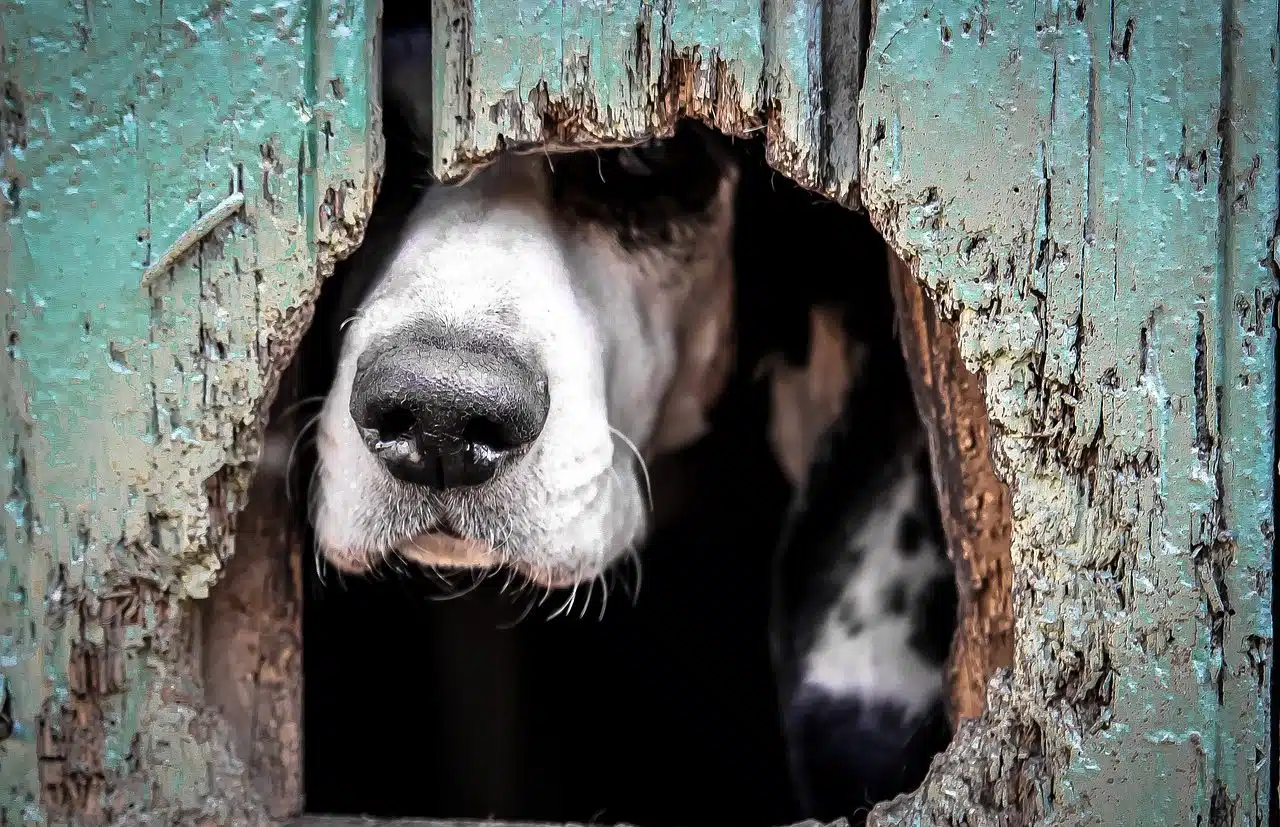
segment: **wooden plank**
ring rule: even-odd
[[[1013,664],[1013,618],[1011,584],[1011,516],[1008,490],[992,468],[989,430],[981,380],[965,367],[953,330],[938,318],[936,310],[905,263],[895,255],[889,255],[889,269],[901,345],[911,377],[914,395],[928,434],[942,521],[957,574],[960,619],[950,658],[952,720],[976,719],[984,708],[987,684],[997,670]]]
[[[696,116],[732,136],[768,130],[770,162],[804,185],[835,193],[846,203],[855,203],[858,148],[855,114],[866,6],[857,0],[646,0],[633,4],[582,0],[553,4],[508,0],[447,0],[433,6],[435,140],[431,157],[437,176],[453,181],[504,147],[542,151],[566,147],[634,142],[652,134],[668,134],[678,116]]]
[[[304,526],[290,497],[293,445],[306,421],[299,413],[314,411],[298,404],[301,361],[297,359],[282,378],[267,434],[263,461],[251,484],[243,512],[232,516],[235,551],[208,598],[197,603],[201,621],[200,667],[206,702],[225,717],[237,755],[241,758],[268,815],[279,821],[302,814],[304,801],[303,774],[302,569]]]
[[[1276,5],[1133,2],[1057,4],[881,3],[877,15],[861,100],[863,199],[877,223],[955,325],[967,367],[984,375],[996,467],[1012,493],[1016,636],[1014,669],[992,681],[984,716],[964,726],[919,793],[876,809],[872,824],[1268,824],[1267,680],[1272,656],[1271,621],[1275,276],[1266,261],[1266,241],[1276,227],[1277,91]]]
[[[203,597],[229,554],[230,515],[241,507],[276,377],[305,326],[318,280],[359,236],[381,160],[376,108],[369,98],[375,0],[332,0],[272,7],[174,0],[161,4],[10,4],[3,12],[5,204],[0,234],[0,293],[9,353],[0,358],[0,440],[6,452],[6,512],[0,519],[0,647],[11,726],[0,746],[0,822],[32,822],[261,823],[266,814],[246,780],[225,720],[203,703],[190,599]],[[236,192],[245,196],[240,209],[144,286],[142,274],[210,211]]]

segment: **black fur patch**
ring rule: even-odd
[[[900,579],[892,582],[886,587],[884,597],[884,611],[892,615],[904,615],[907,610],[907,592],[906,583]]]
[[[549,162],[553,170],[553,193],[557,206],[575,219],[599,223],[615,229],[625,250],[667,246],[673,241],[672,230],[677,222],[705,222],[725,174],[725,162],[713,142],[720,139],[704,128],[689,121],[682,121],[671,138],[651,141],[633,148],[578,152],[550,156]]]
[[[932,664],[940,666],[947,660],[958,617],[958,595],[953,572],[948,571],[930,581],[915,608],[910,645]]]
[[[950,729],[943,705],[938,703],[919,718],[906,719],[901,708],[888,704],[868,704],[851,697],[836,697],[812,686],[802,687],[789,712],[796,762],[801,780],[799,792],[808,817],[828,822],[844,817],[853,825],[862,825],[872,805],[915,788],[922,782],[933,756],[950,742]]]
[[[921,516],[914,510],[903,515],[898,527],[898,534],[897,539],[899,550],[906,556],[913,556],[920,551],[925,537],[926,525]]]

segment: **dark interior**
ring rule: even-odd
[[[530,610],[530,594],[502,593],[503,576],[473,584],[468,574],[447,585],[427,575],[342,579],[330,571],[321,581],[312,560],[304,561],[305,787],[308,812],[400,816],[640,823],[648,827],[780,824],[801,819],[790,793],[768,652],[769,564],[790,491],[766,444],[767,387],[752,375],[761,354],[782,348],[801,360],[807,343],[807,306],[816,299],[853,298],[867,336],[891,336],[892,316],[883,244],[866,219],[813,195],[768,169],[758,142],[738,142],[746,166],[737,224],[739,370],[713,415],[713,432],[698,444],[652,468],[654,493],[674,515],[643,549],[643,577],[636,595],[634,567],[619,570],[604,612],[600,592],[551,619],[569,595],[556,592]],[[425,177],[425,157],[411,147],[389,111],[387,169],[374,220],[397,220]],[[297,363],[306,365],[302,397],[323,393],[333,365],[328,333],[338,287],[327,284]],[[388,6],[383,30],[414,22],[402,7]],[[305,481],[312,458],[304,444],[297,477]]]

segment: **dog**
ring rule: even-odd
[[[705,430],[705,413],[725,384],[732,361],[732,214],[738,171],[710,131],[687,123],[668,140],[599,154],[506,154],[463,184],[429,188],[402,228],[368,237],[351,268],[368,291],[348,320],[334,382],[320,415],[312,517],[319,547],[330,565],[344,572],[365,572],[392,555],[437,568],[508,566],[536,584],[554,588],[597,578],[645,537],[647,515],[643,460],[688,445]],[[406,73],[421,52],[402,46],[389,50],[404,56]],[[389,91],[406,85],[389,79]]]
[[[934,487],[927,440],[900,353],[891,339],[852,341],[840,312],[821,307],[814,312],[807,368],[778,371],[773,378],[774,446],[797,492],[775,558],[771,640],[783,726],[795,788],[806,817],[862,824],[870,807],[918,787],[932,760],[953,736],[946,706],[946,664],[957,623],[958,594]]]
[[[651,519],[646,463],[695,442],[707,429],[707,414],[726,385],[735,359],[734,212],[742,170],[723,137],[684,121],[671,137],[625,148],[579,153],[506,152],[465,181],[416,193],[407,220],[370,227],[344,282],[341,343],[334,380],[317,421],[317,466],[308,504],[319,553],[337,571],[363,574],[397,558],[435,569],[507,569],[548,590],[594,581],[644,542]],[[924,723],[932,720],[944,694],[940,651],[951,641],[939,617],[954,616],[954,598],[945,594],[945,549],[929,484],[927,448],[901,376],[863,369],[839,406],[838,420],[796,450],[778,452],[800,490],[788,535],[780,546],[774,640],[784,718],[800,795],[811,813],[850,816],[865,804],[909,789],[918,771],[902,772]],[[418,133],[429,131],[422,84],[429,40],[421,31],[387,35],[387,95]],[[931,649],[921,641],[937,630]]]

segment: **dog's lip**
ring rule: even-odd
[[[585,582],[592,578],[577,575],[554,572],[548,573],[544,577],[542,572],[536,572],[524,567],[517,567],[521,575],[537,586],[552,590],[566,589]]]
[[[463,536],[445,517],[441,517],[436,520],[435,525],[423,533],[432,534],[448,537],[455,540],[468,541],[474,541],[475,538],[471,538]]]
[[[592,579],[595,575],[591,573],[548,570],[518,559],[503,560],[494,548],[486,542],[459,534],[447,524],[439,524],[398,545],[397,551],[402,557],[411,562],[436,568],[466,568],[495,569],[507,566],[534,585],[551,590],[565,589]]]
[[[498,563],[498,555],[491,545],[483,541],[460,534],[446,524],[439,523],[398,544],[396,550],[400,556],[411,562],[434,567],[461,568],[477,568],[490,567]]]

